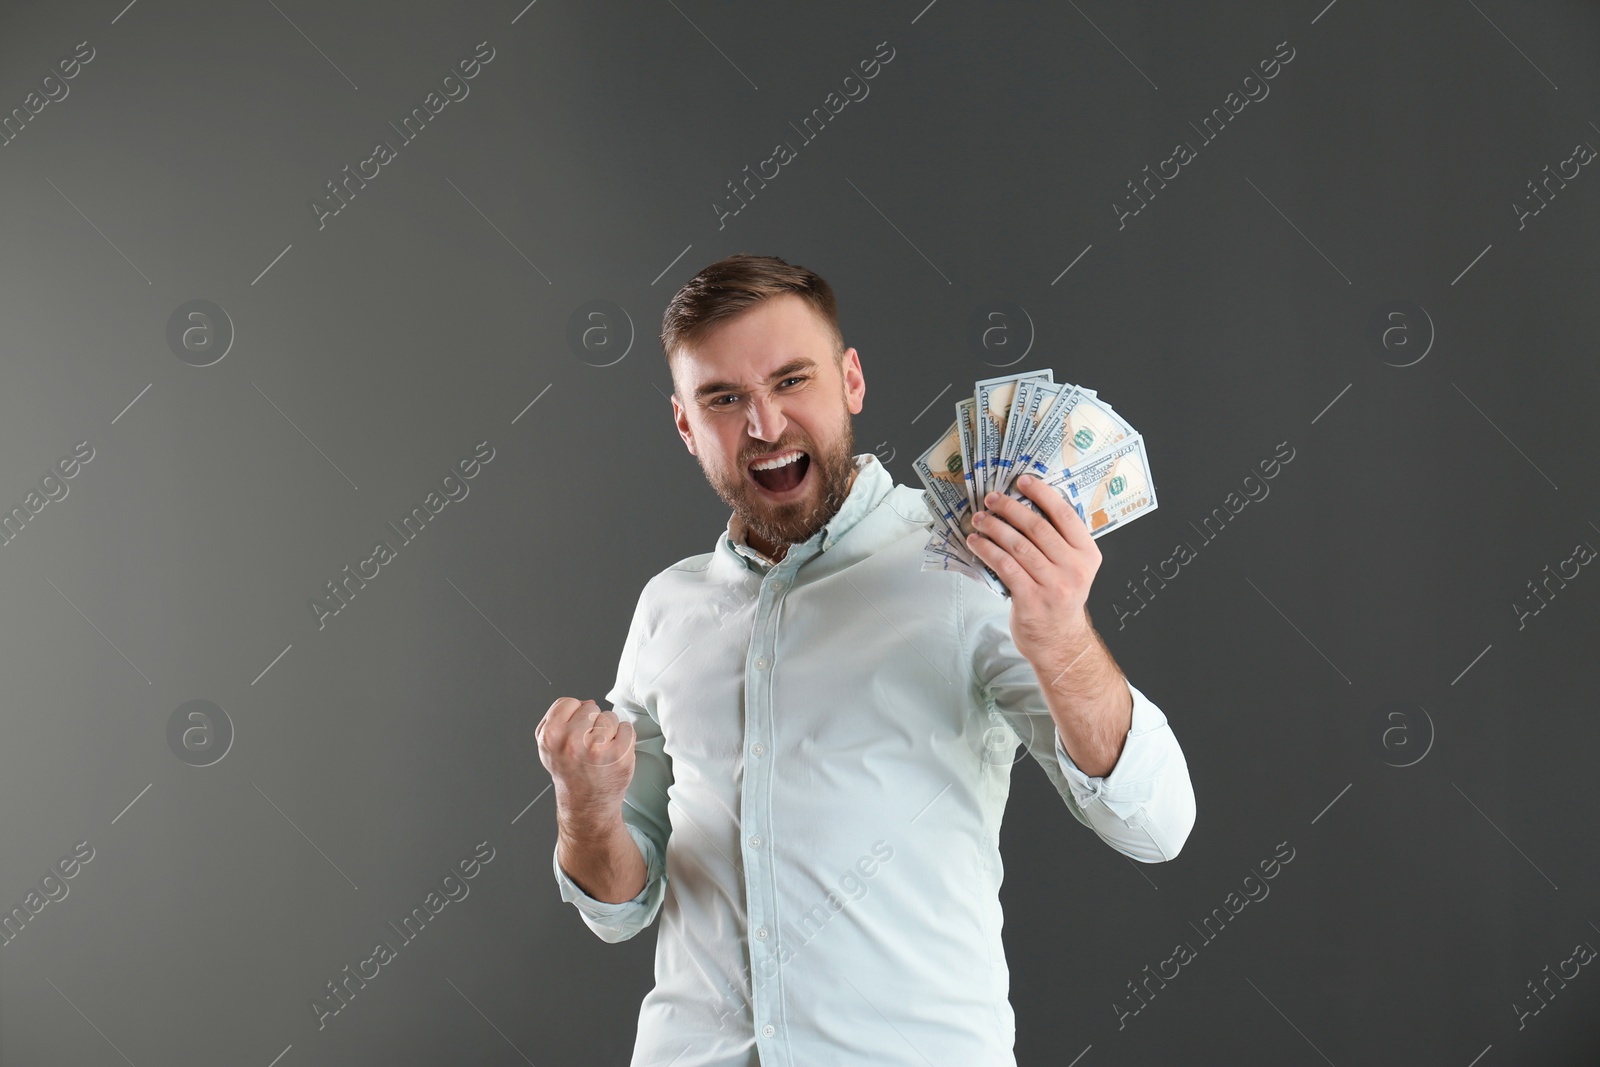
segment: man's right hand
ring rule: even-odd
[[[554,701],[534,731],[541,761],[551,774],[561,808],[581,817],[601,817],[618,812],[634,770],[635,731],[630,723],[620,721],[613,711],[602,710],[595,701],[564,697]]]

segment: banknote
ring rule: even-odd
[[[1090,456],[1134,434],[1133,427],[1107,404],[1076,386],[1059,386],[1058,402],[1051,403],[1031,438],[1020,447],[1014,460],[1008,469],[1013,476],[998,487],[1004,492],[1018,474],[1026,472],[1048,481],[1061,468],[1078,464]]]
[[[976,509],[981,496],[976,486],[974,460],[977,450],[978,433],[975,398],[969,397],[956,403],[957,420],[965,492],[971,509]]]
[[[1004,492],[1016,473],[1015,466],[1022,454],[1024,446],[1036,437],[1041,425],[1054,401],[1065,390],[1070,392],[1073,387],[1047,382],[1024,381],[1019,383],[1005,429],[996,487]]]
[[[1142,435],[1134,434],[1079,462],[1055,467],[1045,483],[1055,489],[1072,505],[1095,538],[1156,508],[1157,500]],[[1038,510],[1031,500],[1025,503]]]
[[[1093,389],[1055,380],[1050,369],[1004,375],[975,382],[973,395],[957,401],[954,421],[939,439],[913,462],[924,488],[923,499],[933,520],[923,555],[922,570],[962,573],[1005,597],[1010,595],[999,576],[966,545],[973,518],[988,490],[1004,492],[1037,513],[1038,506],[1013,486],[1016,476],[1029,472],[1070,504],[1095,538],[1156,509],[1158,503],[1143,435]]]
[[[979,380],[975,383],[974,392],[978,430],[976,451],[973,456],[975,491],[974,502],[980,500],[994,485],[991,475],[997,475],[1006,423],[1018,383],[1025,380],[1053,382],[1053,371],[1046,369],[1041,371],[1026,371]]]
[[[1009,596],[1009,592],[997,575],[980,562],[968,563],[950,555],[930,550],[925,550],[923,563],[920,569],[924,571],[952,571],[964,574],[986,585],[1001,596]]]
[[[959,417],[940,438],[913,462],[913,468],[930,498],[930,511],[949,529],[958,529],[964,514],[970,527],[970,500],[966,490],[968,472],[962,455],[960,423]]]
[[[956,545],[955,536],[943,522],[937,519],[933,522],[933,530],[924,552],[922,570],[954,571],[965,574],[985,584],[1002,596],[1009,594],[996,573],[962,545]],[[930,513],[937,514],[936,503],[932,495],[925,490],[923,496]]]

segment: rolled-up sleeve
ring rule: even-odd
[[[1058,730],[1052,729],[1056,757],[1084,820],[1105,842],[1128,857],[1148,863],[1168,861],[1178,855],[1194,824],[1197,809],[1185,757],[1162,711],[1138,689],[1125,681],[1133,700],[1131,723],[1119,759],[1108,775],[1089,777],[1074,763],[1066,751]]]
[[[973,678],[991,717],[1006,722],[1050,779],[1074,816],[1117,852],[1144,863],[1164,862],[1177,856],[1195,823],[1196,804],[1186,758],[1161,708],[1125,679],[1133,701],[1131,723],[1116,765],[1104,776],[1088,777],[1067,754],[1032,665],[1018,652],[1010,633],[1008,600],[973,582],[959,584],[964,635],[972,658]]]
[[[648,871],[645,886],[637,896],[628,901],[617,903],[600,901],[586,894],[565,872],[553,853],[552,863],[562,899],[575,905],[586,925],[603,940],[612,943],[631,938],[651,922],[659,908],[665,887],[665,880],[660,856],[651,838],[631,821],[626,828],[642,852]]]
[[[639,894],[629,901],[612,903],[598,900],[584,892],[560,866],[557,848],[552,851],[552,865],[562,899],[576,906],[585,924],[602,940],[613,943],[631,938],[651,923],[661,907],[666,888],[665,856],[671,831],[667,793],[672,782],[671,757],[665,752],[662,732],[654,713],[635,698],[633,684],[640,643],[647,639],[645,624],[650,587],[648,583],[636,608],[622,652],[615,684],[604,698],[621,721],[631,723],[635,732],[635,771],[623,799],[622,814],[626,829],[638,846],[646,866],[646,884]]]

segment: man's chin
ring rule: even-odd
[[[760,487],[747,472],[729,473],[731,480],[712,479],[712,483],[725,503],[738,514],[745,526],[759,538],[775,545],[792,545],[806,541],[830,521],[842,506],[856,471],[852,453],[853,441],[847,438],[843,452],[831,462],[816,453],[811,453],[802,491],[792,499],[776,499]]]
[[[820,486],[812,486],[805,494],[793,500],[777,503],[764,499],[760,489],[751,489],[745,494],[740,511],[747,527],[766,540],[778,544],[792,545],[806,540],[826,523],[831,516],[820,516]]]

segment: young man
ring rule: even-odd
[[[1014,1022],[1001,935],[999,828],[1019,743],[1044,770],[1070,812],[1119,853],[1149,863],[1175,857],[1194,823],[1195,802],[1184,756],[1160,709],[1124,679],[1084,607],[1101,555],[1083,523],[1057,493],[1034,482],[1019,486],[1044,516],[1006,498],[987,501],[972,548],[1007,584],[1009,600],[963,574],[919,570],[931,518],[918,490],[897,484],[872,453],[854,454],[851,416],[862,411],[865,385],[857,350],[844,346],[831,287],[814,273],[775,258],[736,255],[705,268],[674,297],[664,316],[662,341],[673,376],[677,432],[733,514],[713,550],[671,565],[644,586],[623,649],[609,710],[569,697],[554,701],[535,732],[555,789],[559,835],[552,865],[562,896],[609,943],[632,937],[661,914],[653,989],[641,1004],[632,1067],[812,1067],[819,1064],[1013,1066]],[[1080,911],[1088,885],[1061,885],[1062,911]]]

